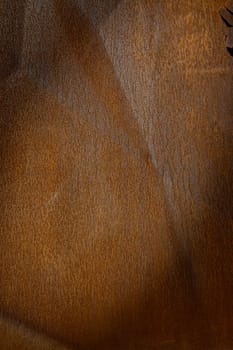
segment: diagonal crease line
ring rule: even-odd
[[[222,19],[228,27],[232,27],[233,25],[233,17],[232,12],[231,12],[226,8],[220,8],[219,13]]]
[[[145,159],[152,158],[146,140],[144,139],[133,115],[130,104],[125,95],[116,76],[112,62],[107,53],[102,40],[89,21],[78,7],[74,8],[68,5],[64,5],[63,0],[55,0],[55,7],[69,41],[75,53],[75,57],[78,64],[82,69],[97,95],[109,112],[110,124],[116,126],[124,131],[128,134],[131,141],[140,151]]]
[[[68,344],[63,341],[58,339],[55,337],[49,335],[45,332],[40,329],[37,329],[33,326],[27,323],[27,324],[18,319],[13,316],[7,315],[0,310],[0,335],[2,330],[6,339],[12,339],[10,335],[13,331],[15,337],[23,339],[27,342],[28,345],[34,343],[39,344],[38,349],[42,349],[44,350],[48,349],[61,350],[73,350],[78,348],[73,345]],[[7,333],[10,333],[8,337]]]

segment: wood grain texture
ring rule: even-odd
[[[0,219],[0,314],[0,347],[4,349],[46,349],[199,350],[233,350],[233,282],[232,167],[233,61],[224,46],[225,28],[217,11],[225,5],[223,0],[156,0],[28,0],[20,2],[13,1],[1,26],[0,34],[5,46],[0,56],[1,69],[0,98]],[[6,0],[0,0],[1,7],[8,9]],[[5,57],[18,57],[14,64]]]

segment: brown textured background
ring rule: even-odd
[[[0,194],[0,348],[4,350],[48,349],[197,350],[233,350],[233,284],[232,167],[233,61],[224,46],[225,29],[218,13],[219,7],[225,5],[223,0],[98,0],[0,0]]]

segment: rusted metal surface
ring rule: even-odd
[[[225,47],[224,41],[227,30],[219,15],[231,25],[231,4],[220,0],[183,0],[179,1],[129,0],[94,1],[90,0],[29,0],[25,2],[12,1],[10,13],[5,0],[0,2],[7,15],[1,25],[1,38],[5,46],[0,55],[1,69],[0,104],[1,198],[0,309],[2,317],[0,324],[0,345],[5,349],[126,349],[233,350],[233,303],[232,166],[233,62]]]

